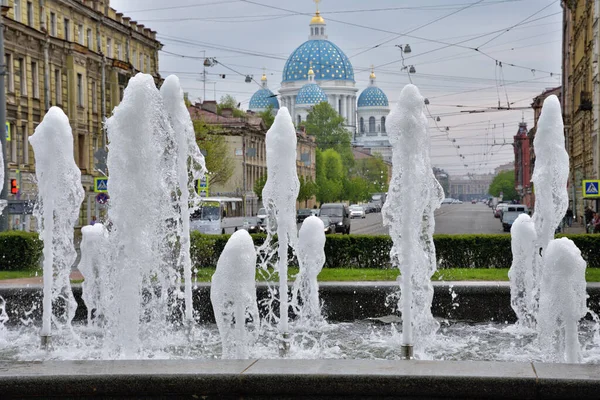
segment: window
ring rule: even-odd
[[[11,163],[15,163],[15,165],[18,161],[17,158],[18,150],[17,146],[18,142],[17,137],[18,139],[17,132],[17,125],[13,122],[11,122],[11,130],[12,128],[11,137],[12,137],[10,149],[10,157],[9,159]]]
[[[97,111],[97,85],[96,81],[93,81],[92,84],[91,88],[92,94],[91,92],[92,98],[92,112],[96,113]]]
[[[140,70],[140,66],[137,63],[137,53],[135,49],[132,50],[132,55],[131,62],[134,68]]]
[[[21,0],[15,0],[14,5],[14,17],[15,21],[20,22],[21,22],[22,13],[21,4]]]
[[[384,116],[382,117],[381,118],[381,131],[382,133],[386,133],[386,125],[385,127],[386,122],[386,118]]]
[[[302,119],[300,115],[298,115],[297,118],[297,125],[300,126]]]
[[[112,47],[112,42],[111,38],[107,38],[106,53],[107,56],[111,58],[113,58]]]
[[[83,82],[83,78],[82,74],[78,73],[77,76],[77,104],[80,108],[84,106],[84,93]]]
[[[122,60],[122,45],[121,43],[117,43],[117,58],[118,60]]]
[[[139,55],[139,70],[142,72],[146,72],[145,64],[144,63],[145,59],[143,54],[141,52]]]
[[[147,55],[145,56],[147,69],[145,72],[150,73],[151,73],[151,68],[150,57]]]
[[[70,29],[70,20],[66,18],[64,20],[64,40],[69,41],[71,40]]]
[[[322,27],[320,28],[321,32],[321,35],[324,35],[325,29],[326,28]]]
[[[27,124],[23,124],[21,130],[23,147],[22,164],[29,164],[29,143],[28,139],[29,137],[28,132],[28,128]]]
[[[22,96],[27,96],[27,74],[25,61],[22,57],[19,60],[19,68],[20,88],[20,92]]]
[[[31,1],[28,1],[27,4],[27,23],[29,26],[33,26],[34,24],[33,5]]]
[[[31,64],[32,78],[32,94],[34,98],[38,98],[38,100],[40,96],[39,91],[39,75],[38,66],[37,62],[32,62]]]
[[[372,133],[376,132],[376,124],[375,117],[370,117],[369,120],[369,132]]]
[[[78,42],[80,45],[84,45],[84,29],[83,24],[78,24],[78,33],[77,31],[78,37]]]
[[[14,91],[14,84],[13,63],[13,59],[11,54],[5,54],[6,72],[6,77],[5,84],[8,92],[13,93]]]
[[[62,77],[61,72],[59,69],[55,69],[54,73],[55,85],[55,104],[57,105],[61,105],[62,101]]]
[[[88,28],[87,31],[87,45],[90,50],[93,50],[93,37],[92,30]]]
[[[57,35],[57,23],[56,14],[53,12],[51,12],[50,15],[50,35],[56,37]]]
[[[360,133],[364,133],[364,119],[362,116],[360,119],[359,129]]]
[[[88,158],[87,156],[86,135],[78,135],[78,165],[80,169],[85,170],[87,169],[87,162]]]

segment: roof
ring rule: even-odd
[[[328,101],[327,96],[317,83],[307,83],[301,88],[296,97],[296,105],[307,104],[317,104]]]
[[[358,99],[358,107],[368,107],[375,106],[388,107],[389,105],[388,99],[384,92],[379,88],[375,86],[369,86],[361,93]]]
[[[250,99],[249,108],[251,110],[266,109],[270,105],[276,110],[280,108],[280,106],[276,96],[272,91],[267,88],[261,88],[256,91]]]
[[[345,80],[354,81],[354,72],[351,62],[341,49],[328,40],[322,39],[313,39],[305,42],[298,47],[289,57],[285,65],[283,73],[283,82],[301,81],[308,79],[309,64],[312,62],[316,80]]]

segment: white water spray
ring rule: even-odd
[[[177,205],[180,211],[182,224],[178,267],[182,269],[185,287],[185,321],[192,321],[193,317],[192,290],[192,269],[190,253],[190,214],[199,204],[200,198],[196,191],[195,182],[203,178],[206,171],[205,160],[196,143],[193,124],[185,103],[179,80],[175,75],[167,77],[160,90],[168,114],[174,131],[177,144],[177,176],[180,193]]]
[[[156,87],[152,76],[141,73],[130,79],[121,103],[114,111],[112,116],[106,123],[109,140],[109,150],[107,163],[110,174],[107,187],[111,198],[109,220],[112,225],[110,237],[113,254],[109,276],[111,302],[108,306],[107,319],[108,347],[126,357],[134,356],[140,349],[140,336],[157,336],[164,333],[166,320],[171,304],[169,294],[179,292],[180,276],[174,268],[174,227],[180,217],[172,202],[177,189],[177,171],[175,167],[175,156],[177,147],[161,95]]]
[[[311,216],[305,219],[300,229],[297,247],[297,255],[299,266],[299,272],[294,283],[292,304],[297,308],[297,312],[301,325],[309,324],[312,325],[317,325],[323,322],[319,300],[319,287],[317,278],[322,269],[325,262],[325,252],[324,248],[326,239],[323,222],[319,217]]]
[[[84,192],[81,182],[81,173],[74,160],[73,137],[68,118],[59,107],[51,107],[41,123],[29,139],[35,154],[35,163],[38,188],[38,198],[35,211],[40,237],[44,243],[43,279],[44,283],[42,337],[51,336],[51,320],[59,327],[70,328],[77,305],[72,293],[70,282],[70,273],[76,258],[76,253],[73,241],[74,228],[79,216],[80,207],[84,197]],[[52,308],[57,305],[60,310],[53,318]]]
[[[106,271],[109,265],[111,249],[110,247],[108,231],[102,223],[81,227],[82,238],[80,249],[81,255],[78,269],[84,277],[84,281],[82,284],[82,297],[86,305],[88,316],[88,324],[94,324],[104,318],[105,311],[103,308],[107,302],[106,293],[106,288],[108,284],[106,277]]]
[[[586,300],[587,296],[585,275],[586,263],[582,257],[579,249],[569,238],[551,240],[545,250],[544,259],[544,271],[541,289],[538,323],[540,345],[545,354],[549,357],[549,361],[558,362],[576,363],[581,362],[580,346],[578,336],[578,321],[586,315],[587,311]]]
[[[403,325],[402,342],[403,346],[420,346],[426,342],[428,337],[435,333],[439,326],[433,317],[430,310],[433,293],[431,278],[436,269],[436,259],[432,236],[435,224],[433,214],[434,210],[439,207],[444,197],[443,190],[433,174],[429,154],[429,140],[427,119],[424,113],[424,99],[415,85],[408,85],[402,90],[398,104],[389,117],[389,137],[392,145],[393,163],[392,179],[387,199],[382,211],[383,221],[389,228],[393,243],[391,257],[393,264],[400,268],[401,295],[399,305],[402,312],[402,321]]]
[[[288,335],[288,245],[295,249],[297,240],[296,213],[296,202],[299,191],[299,182],[296,166],[296,150],[297,142],[296,131],[289,113],[286,107],[282,107],[278,112],[274,122],[266,136],[267,180],[262,193],[263,200],[269,219],[267,226],[269,235],[277,233],[278,239],[278,250],[279,258],[278,262],[280,307],[279,328],[284,337]],[[270,219],[274,217],[276,224]]]
[[[533,266],[535,253],[534,251],[536,239],[536,234],[534,222],[527,214],[520,214],[514,222],[511,228],[511,245],[513,260],[508,274],[510,282],[511,292],[511,305],[517,317],[517,325],[529,328],[535,328],[535,323],[534,311],[536,308],[537,290],[539,285],[534,274]]]
[[[249,357],[249,350],[258,337],[259,317],[257,303],[255,280],[257,255],[252,238],[246,230],[239,230],[230,237],[219,258],[215,273],[212,278],[210,297],[214,312],[215,318],[221,338],[223,358],[245,359]]]

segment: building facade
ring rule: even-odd
[[[569,185],[570,189],[569,196],[575,214],[581,217],[585,205],[595,206],[591,202],[584,204],[582,196],[582,181],[586,179],[596,179],[598,175],[598,114],[597,107],[600,97],[600,84],[598,74],[598,40],[598,1],[566,0],[561,2],[563,9],[563,118],[565,125],[565,136],[570,165]]]
[[[215,128],[213,134],[224,136],[233,166],[233,175],[223,184],[210,184],[210,196],[230,196],[246,198],[247,214],[255,215],[259,205],[258,194],[253,191],[256,182],[267,175],[266,152],[265,142],[267,130],[263,120],[259,117],[250,113],[244,117],[233,117],[230,109],[223,109],[221,115],[217,115],[217,106],[215,101],[205,101],[204,103],[191,105],[188,109],[193,120],[202,120],[207,126]],[[313,138],[302,132],[297,132],[297,156],[296,161],[298,177],[303,176],[305,180],[316,180],[316,144]],[[313,205],[314,201],[310,201],[309,206]]]
[[[456,199],[463,201],[469,201],[474,199],[478,200],[489,196],[489,187],[495,174],[470,174],[466,176],[449,177],[449,185],[450,197]]]
[[[515,188],[520,197],[520,202],[530,207],[533,205],[528,203],[530,199],[526,196],[528,192],[531,192],[531,161],[530,140],[528,136],[527,124],[524,122],[520,122],[517,133],[514,137],[513,147],[515,158],[514,166],[515,184]]]
[[[81,0],[7,0],[3,9],[5,52],[6,115],[11,137],[7,144],[7,158],[10,179],[17,179],[19,190],[17,194],[9,194],[9,201],[34,200],[37,194],[34,155],[28,140],[51,106],[60,107],[69,118],[74,138],[74,158],[82,173],[82,183],[86,193],[78,225],[86,225],[100,211],[93,192],[94,177],[103,175],[97,169],[103,165],[99,151],[104,149],[106,141],[103,129],[103,121],[119,103],[129,78],[138,72],[150,73],[158,83],[161,79],[158,70],[158,51],[162,46],[156,39],[156,33],[111,8],[108,0],[89,1]],[[28,229],[29,216],[16,214],[9,217],[9,227],[13,229]]]

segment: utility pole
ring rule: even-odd
[[[0,122],[1,126],[6,127],[6,94],[5,90],[6,62],[6,58],[4,55],[4,33],[3,14],[8,7],[2,4],[2,13],[0,13],[0,54],[2,58],[0,62]],[[2,190],[0,193],[0,202],[8,202],[9,176],[7,154],[7,141],[6,128],[5,131],[0,134],[0,143],[2,150],[3,159],[4,179]],[[0,231],[8,231],[8,207],[5,207],[0,218]]]

